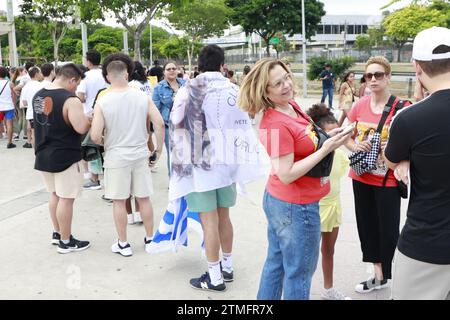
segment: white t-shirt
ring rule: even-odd
[[[76,91],[78,93],[84,93],[86,98],[86,102],[84,104],[84,110],[86,114],[92,112],[93,106],[97,93],[102,89],[106,88],[107,84],[104,79],[102,73],[102,69],[94,69],[86,72],[85,77],[80,83]]]
[[[135,80],[129,82],[129,85],[136,88],[140,89],[142,91],[148,95],[146,96],[152,97],[153,93],[153,89],[149,81],[147,80],[144,84],[139,81]]]
[[[36,93],[44,87],[43,83],[36,80],[31,80],[24,86],[21,93],[21,97],[20,99],[27,102],[27,106],[26,117],[27,120],[32,120],[33,118],[33,99]]]
[[[0,96],[0,111],[6,111],[13,110],[14,106],[11,93],[10,81],[5,79],[1,79],[3,80],[0,80],[0,92],[4,87],[4,89]]]
[[[30,80],[31,82],[31,79],[28,73],[22,76],[19,76],[17,80],[19,81],[19,84],[18,85],[22,86],[22,89]]]

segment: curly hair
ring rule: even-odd
[[[316,124],[323,129],[324,125],[328,123],[337,123],[337,121],[333,114],[324,103],[319,103],[318,104],[314,104],[307,112],[307,113]]]
[[[127,67],[128,78],[131,79],[134,69],[134,63],[132,59],[127,55],[122,53],[115,53],[107,56],[104,61],[102,65],[102,74],[105,80],[109,85],[110,83],[106,77],[107,75],[107,68],[109,64],[113,61],[122,61]]]

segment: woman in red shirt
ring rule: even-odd
[[[253,115],[263,110],[263,116],[260,123],[260,139],[271,159],[272,169],[266,188],[263,204],[268,223],[268,253],[262,274],[257,299],[272,300],[280,299],[283,292],[284,299],[309,299],[311,280],[316,267],[319,253],[320,233],[319,200],[329,192],[329,177],[316,178],[305,175],[327,155],[346,141],[348,136],[339,128],[330,133],[334,136],[329,139],[317,150],[317,139],[310,119],[294,101],[294,86],[291,73],[284,63],[278,60],[267,58],[259,61],[245,78],[240,90],[238,104],[245,111]]]
[[[397,182],[391,170],[389,173],[384,158],[384,149],[388,139],[390,124],[394,115],[394,108],[400,99],[396,98],[392,108],[381,133],[381,149],[379,153],[376,170],[358,176],[354,170],[350,170],[349,176],[353,179],[354,200],[358,231],[364,262],[370,262],[374,264],[375,275],[356,285],[355,290],[360,293],[365,293],[377,289],[382,289],[388,286],[388,281],[391,277],[391,265],[399,234],[400,210],[400,194],[397,188]],[[355,140],[350,140],[346,145],[351,151],[370,151],[371,147],[370,141],[377,128],[382,116],[383,110],[391,95],[388,88],[392,68],[386,58],[380,56],[370,58],[367,62],[364,76],[368,87],[371,89],[372,95],[361,98],[350,111],[347,116],[350,123],[356,122],[357,134]],[[411,104],[406,102],[405,106]]]

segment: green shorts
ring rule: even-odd
[[[185,196],[189,210],[195,212],[207,212],[215,210],[218,208],[228,208],[234,206],[236,202],[236,185],[233,183],[232,185],[218,189],[213,190],[204,192],[196,192],[190,193]]]

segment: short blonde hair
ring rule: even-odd
[[[246,75],[239,91],[238,104],[242,110],[253,115],[270,108],[274,108],[275,106],[271,100],[267,96],[267,87],[269,83],[269,72],[279,64],[286,72],[291,73],[286,65],[281,60],[270,58],[265,58],[258,61],[248,74]]]
[[[386,75],[390,75],[391,73],[391,66],[389,62],[385,57],[381,56],[373,56],[368,59],[365,66],[365,68],[366,70],[368,66],[372,64],[378,64],[382,66],[385,70]]]

